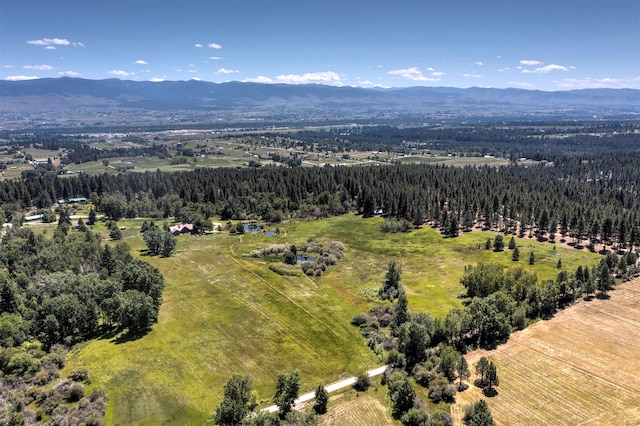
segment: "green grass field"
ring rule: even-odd
[[[442,316],[452,308],[462,306],[458,296],[464,291],[459,282],[465,265],[480,262],[499,262],[512,265],[511,252],[496,253],[479,248],[491,234],[480,232],[466,233],[455,239],[443,239],[436,230],[428,227],[405,234],[382,234],[378,229],[382,218],[363,219],[352,214],[328,219],[280,224],[281,237],[267,237],[250,234],[235,236],[224,234],[178,237],[177,254],[170,258],[144,257],[163,272],[166,281],[159,321],[148,334],[137,339],[109,336],[86,343],[70,356],[67,369],[81,364],[90,368],[93,386],[103,388],[110,397],[106,420],[107,425],[203,424],[221,401],[223,383],[232,373],[246,373],[252,376],[259,400],[266,406],[272,399],[277,373],[299,370],[302,376],[302,392],[314,390],[319,383],[328,383],[378,364],[376,357],[366,346],[357,329],[349,324],[351,317],[378,302],[372,297],[382,281],[390,259],[397,259],[403,267],[402,281],[407,289],[410,309]],[[346,245],[345,258],[319,278],[280,276],[268,269],[269,260],[246,257],[251,250],[273,243],[299,244],[310,239],[317,241],[338,240]],[[598,255],[572,249],[553,249],[552,244],[518,240],[523,260],[532,249],[537,259],[533,268],[541,279],[556,277],[558,257],[567,270],[575,270],[578,264],[593,264]],[[123,235],[137,257],[144,246],[137,232],[142,220],[119,222],[128,228]],[[525,259],[520,264],[528,268]]]

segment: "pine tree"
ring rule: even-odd
[[[514,247],[512,254],[512,261],[519,261],[520,253],[520,251],[518,247]]]
[[[328,399],[329,401],[329,395],[323,385],[319,385],[315,393],[315,400],[314,411],[318,414],[322,414],[326,413],[327,409]]]

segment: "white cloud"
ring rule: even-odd
[[[640,76],[630,79],[608,78],[593,79],[588,77],[581,79],[572,79],[554,80],[555,85],[562,89],[567,89],[571,90],[578,89],[614,88],[618,89],[621,88],[629,88],[640,89]]]
[[[154,77],[149,80],[151,82],[163,82],[164,80],[164,78]]]
[[[479,61],[475,61],[477,62],[473,62],[472,65],[474,65],[483,66],[483,62]]]
[[[240,71],[236,70],[232,70],[223,68],[221,68],[215,72],[217,73],[215,74],[230,74],[237,73]]]
[[[3,65],[3,68],[7,69],[11,68],[15,68],[13,67],[15,66],[11,65],[6,64],[8,65]]]
[[[194,44],[194,47],[198,48],[202,48],[203,46],[203,45],[199,43],[195,43],[197,44]]]
[[[267,77],[263,76],[257,76],[259,77],[249,78],[241,81],[245,82],[262,83],[273,83],[273,80]]]
[[[430,67],[429,67],[425,70],[430,71],[435,71],[434,68]]]
[[[108,74],[113,75],[120,77],[127,77],[134,76],[135,74],[135,72],[128,72],[121,70],[112,70],[108,72]]]
[[[430,78],[423,75],[421,71],[420,72],[416,66],[411,68],[405,69],[392,70],[387,73],[390,75],[396,75],[410,80],[417,81],[439,81],[439,79],[434,78]]]
[[[525,89],[535,89],[535,87],[533,84],[526,82],[509,82],[509,85],[513,87]]]
[[[17,81],[32,80],[39,79],[39,77],[35,76],[16,75],[14,76],[8,76],[7,75],[6,80],[11,81]]]
[[[219,60],[223,59],[223,57],[213,56],[209,57],[208,58],[208,59],[213,60]]]
[[[276,77],[276,80],[281,83],[292,84],[323,83],[334,83],[340,85],[340,78],[339,74],[331,71],[325,72],[307,73],[300,75],[296,75],[292,74],[286,75],[280,75]]]
[[[71,71],[58,72],[58,75],[69,76],[80,76],[81,74],[77,72],[73,71],[69,70]]]
[[[197,73],[198,71],[194,69],[189,69],[188,72],[191,73]]]
[[[208,46],[209,48],[216,49],[221,49],[222,46],[220,44],[214,43],[209,43]]]
[[[430,74],[435,77],[444,76],[445,74],[444,72],[438,71],[434,71]]]
[[[555,71],[568,71],[568,68],[564,66],[554,64],[550,64],[545,66],[536,68],[532,70],[524,69],[521,71],[524,73],[547,73]]]
[[[521,60],[520,63],[521,65],[532,66],[541,65],[542,63],[542,62],[535,60]]]
[[[482,78],[482,76],[478,74],[473,74],[467,73],[462,75],[464,76],[462,77],[478,78]]]
[[[368,80],[361,80],[358,77],[358,81],[356,86],[355,87],[369,88],[373,87],[378,88],[390,88],[390,86],[386,86],[379,84],[373,82]]]
[[[32,40],[28,40],[27,43],[29,44],[41,46],[56,45],[68,46],[72,43],[66,39],[52,38],[54,39],[45,38],[45,39]]]
[[[56,46],[67,46],[80,47],[84,47],[84,44],[80,42],[72,42],[66,39],[60,38],[43,38],[45,39],[27,40],[27,44],[46,47],[44,49],[51,50],[56,50]]]
[[[193,81],[201,81],[201,79],[197,77],[194,77],[189,80]]]
[[[26,65],[22,68],[26,69],[42,71],[50,71],[54,69],[52,66],[43,64],[44,65]]]
[[[510,68],[509,67],[506,67],[498,69],[499,72],[504,72],[510,70]]]
[[[136,59],[135,64],[142,65],[147,65],[148,63],[147,61],[141,60],[137,60]]]

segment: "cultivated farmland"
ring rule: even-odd
[[[551,425],[570,424],[593,425],[640,425],[640,327],[640,278],[631,282],[619,285],[608,300],[595,299],[586,301],[559,313],[550,321],[541,321],[520,332],[513,334],[507,343],[492,351],[476,351],[468,355],[470,365],[476,363],[481,356],[486,356],[496,364],[500,380],[497,396],[486,399],[497,423],[503,425]],[[461,405],[483,398],[480,389],[473,387],[457,396],[458,404],[453,410],[460,421]]]

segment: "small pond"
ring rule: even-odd
[[[244,232],[249,232],[256,233],[260,230],[260,226],[255,224],[244,224]]]
[[[301,256],[297,255],[299,256],[296,256],[297,260],[297,262],[314,262],[318,259],[311,257]]]
[[[277,235],[275,232],[267,231],[268,232],[264,232],[264,235],[268,237],[273,237]]]

